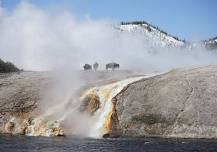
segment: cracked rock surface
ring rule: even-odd
[[[217,138],[217,66],[212,66],[200,67],[189,69],[179,69],[160,75],[139,81],[130,85],[116,97],[117,102],[116,109],[119,123],[118,126],[122,135],[127,136],[150,136],[173,137],[196,138]]]

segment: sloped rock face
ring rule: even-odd
[[[30,117],[35,116],[39,110],[38,106],[41,95],[41,94],[45,88],[45,91],[49,85],[51,79],[50,78],[46,72],[22,72],[20,73],[0,74],[0,133],[25,134],[24,133],[28,123],[26,123]]]
[[[84,73],[88,79],[89,74],[93,75],[98,74],[104,77],[100,82],[94,79],[90,85],[90,89],[81,101],[81,111],[91,113],[90,117],[97,121],[91,130],[95,136],[99,134],[104,137],[129,136],[150,136],[173,137],[196,138],[217,138],[217,66],[210,66],[187,69],[180,69],[156,76],[148,76],[134,77],[132,80],[132,74],[128,79],[118,73],[117,78],[113,78],[108,81],[109,75],[114,73]],[[52,73],[42,72],[21,72],[23,73],[6,74],[0,75],[0,133],[18,134],[22,134],[34,136],[56,136],[64,134],[64,122],[54,119],[49,119],[52,117],[41,117],[40,102],[42,96],[50,87],[53,82]],[[122,81],[115,80],[125,79]],[[97,87],[91,88],[93,86]]]
[[[81,100],[80,111],[83,112],[85,111],[91,114],[92,114],[98,110],[100,106],[100,100],[99,96],[97,96],[96,92],[92,92],[90,93],[84,97],[85,98]]]
[[[77,93],[79,97],[83,95],[85,91],[95,86],[99,86],[116,82],[116,81],[124,79],[133,75],[135,75],[129,71],[120,71],[87,71],[74,71],[73,75],[77,75],[81,77],[81,81],[85,84],[85,86],[81,85],[78,89],[70,93],[71,89],[69,89],[70,98],[63,102],[62,99],[58,99],[58,102],[53,101],[57,96],[54,95],[52,91],[63,91],[59,94],[63,94],[62,98],[64,98],[64,86],[68,92],[67,87],[69,85],[75,86],[73,84],[74,81],[67,81],[67,86],[59,85],[65,77],[58,76],[63,74],[62,73],[52,72],[25,72],[5,74],[0,74],[0,133],[15,134],[21,134],[33,136],[55,136],[64,135],[67,128],[63,125],[67,123],[65,121],[66,115],[71,118],[71,109],[79,110],[84,113],[86,112],[91,114],[92,117],[101,106],[100,98],[95,92],[91,92],[85,97],[81,99],[83,100],[78,99],[77,105],[72,105],[71,94]],[[111,91],[104,90],[101,95],[107,98],[110,92]],[[74,77],[70,75],[70,79],[73,79]],[[47,101],[50,105],[45,105]],[[47,96],[52,98],[44,98]],[[76,78],[75,81],[79,81]],[[81,109],[77,109],[78,106]],[[74,121],[75,124],[77,121]],[[63,86],[63,88],[59,87]]]
[[[184,69],[174,70],[168,73],[145,79],[139,81],[129,85],[129,86],[115,97],[116,103],[116,110],[118,122],[118,128],[121,128],[121,134],[124,136],[150,136],[173,137],[198,138],[217,138],[217,70],[217,66],[209,66],[205,67],[202,67],[190,69]]]
[[[41,93],[43,93],[49,86],[50,81],[51,83],[51,77],[49,76],[51,75],[46,72],[20,72],[22,73],[1,74],[0,75],[0,111],[3,112],[32,112],[37,106],[39,99],[40,101]]]

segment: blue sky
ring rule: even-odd
[[[62,8],[67,9],[71,11],[75,14],[77,18],[83,18],[87,15],[94,19],[105,19],[103,18],[111,19],[115,21],[126,21],[143,20],[149,22],[167,32],[182,39],[191,40],[206,39],[211,38],[217,36],[217,0],[28,0],[33,4],[38,6],[42,8],[51,10],[55,8]],[[9,10],[13,10],[20,1],[21,0],[4,0],[3,6],[9,9]]]

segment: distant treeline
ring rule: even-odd
[[[4,62],[1,58],[0,60],[0,73],[6,73],[13,72],[17,72],[21,70],[17,68],[13,63],[9,62]]]
[[[151,27],[152,27],[156,29],[162,33],[168,36],[172,37],[177,40],[179,41],[186,42],[185,40],[182,40],[177,37],[178,36],[173,36],[162,30],[158,27],[146,22],[147,21],[134,21],[130,22],[121,22],[121,25],[127,25],[131,24],[136,25],[141,25],[141,26],[145,24],[149,26],[147,26],[149,33],[151,30],[150,26]]]

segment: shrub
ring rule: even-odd
[[[13,63],[9,62],[4,62],[1,58],[0,60],[0,73],[6,73],[13,72],[17,72],[21,70],[17,68]]]

